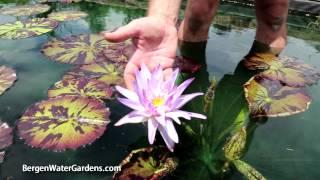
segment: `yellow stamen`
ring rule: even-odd
[[[157,97],[153,99],[152,102],[152,103],[154,107],[158,107],[164,105],[165,101],[164,98],[160,97]]]
[[[268,98],[265,99],[266,103],[271,103],[272,101],[272,99],[268,97]]]

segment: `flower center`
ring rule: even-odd
[[[164,98],[160,97],[157,97],[153,99],[152,102],[152,103],[154,107],[158,107],[164,105],[165,101]]]

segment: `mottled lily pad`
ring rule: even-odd
[[[33,147],[55,151],[62,151],[66,149],[75,149],[79,147],[93,142],[104,133],[106,126],[109,122],[109,109],[104,106],[104,103],[99,100],[82,97],[70,96],[62,96],[37,103],[29,107],[20,119],[17,126],[20,137],[25,140],[27,144]]]
[[[103,36],[92,34],[93,35],[85,34],[87,35],[71,36],[61,39],[54,39],[48,42],[44,45],[41,52],[52,60],[62,63],[73,64],[89,64],[98,62],[105,61],[105,56],[104,58],[103,52],[109,42],[105,40]]]
[[[72,79],[84,77],[89,78],[93,78],[108,84],[113,85],[122,85],[124,84],[123,75],[123,70],[124,72],[123,66],[116,64],[111,64],[107,62],[99,62],[101,63],[96,63],[92,64],[84,65],[79,66],[70,71],[66,73],[63,79]]]
[[[128,179],[139,179],[143,180],[152,179],[154,180],[159,179],[167,175],[175,170],[177,166],[177,161],[170,156],[170,152],[164,148],[145,148],[132,151],[127,158],[122,161],[121,166],[121,171],[115,173],[113,179],[117,180]]]
[[[48,15],[48,18],[59,21],[65,21],[76,20],[87,16],[88,14],[84,12],[80,11],[60,11],[58,12],[54,12]]]
[[[251,166],[245,162],[240,160],[237,160],[233,161],[233,163],[239,172],[245,176],[247,178],[245,179],[252,180],[266,180],[266,178],[259,172]]]
[[[192,59],[180,56],[177,56],[174,63],[173,67],[176,68],[178,68],[182,71],[180,72],[189,73],[194,73],[198,71],[201,67],[201,65],[199,63]]]
[[[113,63],[120,63],[124,65],[126,65],[132,56],[136,49],[134,45],[133,45],[131,41],[126,41],[124,42],[116,43],[112,43],[108,44],[105,50],[104,49],[104,54],[107,60]]]
[[[12,144],[13,138],[12,132],[12,128],[10,128],[8,124],[1,121],[0,122],[0,150],[1,150],[8,147]]]
[[[45,33],[52,31],[54,28],[58,26],[58,22],[57,21],[43,18],[33,18],[35,19],[30,19],[19,21],[17,21],[13,23],[9,23],[1,25],[0,26],[0,38],[11,39],[18,39],[27,38],[44,34]]]
[[[303,87],[307,85],[312,85],[316,83],[320,78],[320,71],[316,70],[316,68],[298,61],[295,59],[287,57],[272,57],[272,55],[267,55],[263,54],[261,55],[257,55],[252,57],[245,61],[245,66],[249,69],[255,70],[259,69],[263,69],[266,71],[261,72],[261,76],[268,78],[272,80],[278,80],[285,84],[289,86],[296,87]]]
[[[107,99],[111,97],[113,93],[113,90],[111,86],[101,81],[96,80],[82,77],[83,78],[73,79],[68,79],[57,82],[48,92],[48,96],[49,98],[64,95],[71,95],[89,97],[101,99]]]
[[[6,15],[17,16],[29,16],[39,14],[46,12],[50,9],[50,6],[42,4],[35,4],[33,5],[24,5],[7,8],[0,9],[0,14]]]
[[[269,69],[270,65],[275,61],[277,62],[278,61],[278,57],[275,55],[271,53],[254,53],[256,54],[251,54],[246,57],[245,58],[243,62],[245,67],[249,69],[250,70],[265,70]]]
[[[275,81],[264,78],[260,76],[256,76],[252,78],[244,85],[246,98],[249,104],[249,108],[251,113],[254,117],[261,117],[265,116],[270,117],[287,116],[303,112],[307,110],[311,102],[311,98],[304,89],[286,86],[283,86],[279,81]]]
[[[247,135],[246,128],[243,127],[230,138],[224,146],[223,150],[226,158],[231,161],[239,159],[243,156],[244,150],[245,148]]]
[[[5,66],[0,66],[0,95],[2,95],[7,89],[11,87],[16,80],[17,79],[16,72],[12,69]]]

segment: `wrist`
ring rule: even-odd
[[[148,14],[148,17],[153,17],[151,18],[157,19],[155,20],[160,22],[158,23],[162,22],[166,24],[167,25],[172,26],[176,26],[177,21],[177,17],[170,16],[163,14]]]

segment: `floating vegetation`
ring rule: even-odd
[[[112,87],[104,82],[93,79],[90,79],[82,77],[83,78],[73,79],[67,79],[57,82],[52,88],[48,90],[48,96],[49,98],[64,95],[72,95],[77,96],[90,97],[100,99],[108,99],[112,96],[113,92]]]
[[[52,60],[62,63],[73,64],[88,64],[100,62],[105,60],[103,52],[106,47],[109,43],[109,42],[105,40],[103,36],[93,34],[89,35],[88,33],[84,35],[75,36],[71,36],[61,39],[54,39],[44,44],[42,49],[42,53]]]
[[[282,85],[279,81],[275,81],[259,76],[253,76],[244,86],[245,94],[249,107],[251,114],[255,117],[264,117],[262,116],[272,117],[287,116],[303,112],[307,110],[311,102],[311,98],[304,89],[300,88],[291,87]]]
[[[312,22],[310,22],[307,26],[308,29],[315,31],[319,31],[320,29],[320,16],[316,16],[316,20]]]
[[[48,18],[59,21],[67,21],[76,20],[87,16],[88,14],[84,12],[80,11],[60,11],[58,12],[54,12],[48,15]]]
[[[14,70],[5,66],[0,66],[0,95],[1,95],[9,88],[13,85],[17,78],[16,73]]]
[[[96,79],[105,83],[112,85],[124,85],[123,74],[124,68],[122,65],[114,64],[106,62],[101,62],[97,63],[79,66],[70,71],[66,73],[63,79],[72,79],[79,78],[83,77]]]
[[[144,148],[132,151],[121,163],[121,171],[115,173],[113,179],[117,180],[126,179],[160,179],[173,172],[176,168],[178,164],[176,159],[172,158],[170,153],[167,149],[162,147],[156,148]]]
[[[13,141],[12,128],[9,127],[7,123],[5,123],[0,120],[0,163],[2,163],[4,159],[5,153],[3,150],[11,145]]]
[[[61,97],[54,98],[31,105],[26,111],[20,119],[17,126],[20,137],[25,140],[27,144],[33,147],[55,151],[62,151],[66,149],[75,149],[79,147],[93,142],[103,134],[109,121],[109,109],[105,107],[104,103],[99,100],[89,98],[73,96],[59,96]]]
[[[30,19],[19,21],[17,21],[13,23],[9,23],[1,25],[0,26],[0,38],[11,39],[18,39],[27,38],[44,34],[45,33],[52,31],[54,28],[58,26],[58,22],[53,20],[42,18],[33,18],[35,19]]]
[[[295,59],[287,57],[276,57],[272,55],[268,54],[257,54],[249,58],[244,61],[246,67],[251,70],[256,70],[260,69],[264,71],[259,75],[272,80],[278,80],[282,83],[294,87],[303,87],[307,85],[312,85],[316,83],[320,78],[320,72],[314,67],[310,65],[306,64],[300,62]]]
[[[6,15],[17,16],[29,16],[39,14],[46,12],[50,9],[50,6],[42,4],[35,4],[31,5],[24,5],[7,8],[4,8],[0,9],[0,14]]]
[[[119,64],[119,63],[124,65],[125,66],[129,61],[129,60],[135,51],[136,49],[134,45],[133,45],[131,41],[127,41],[123,42],[117,43],[112,43],[108,44],[105,50],[104,49],[104,54],[107,60],[111,62]]]

